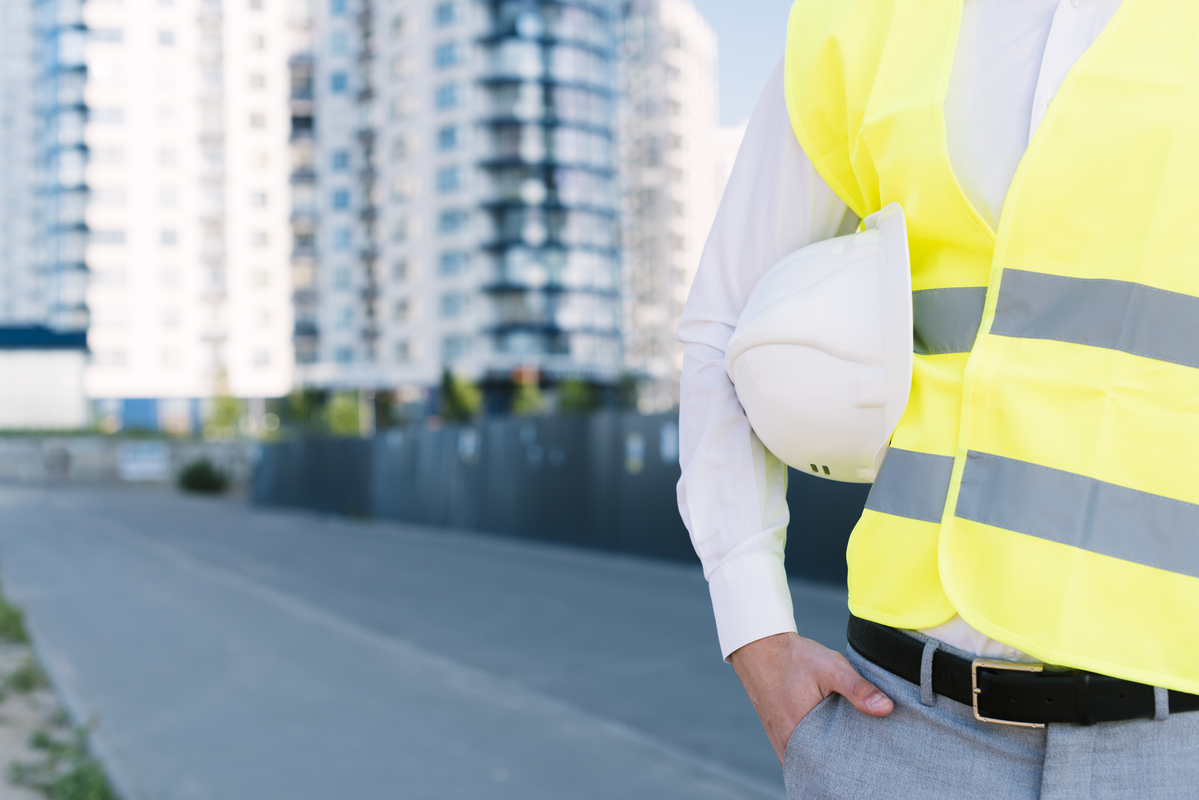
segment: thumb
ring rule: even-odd
[[[880,690],[857,673],[845,658],[840,657],[831,677],[828,688],[844,697],[858,710],[869,715],[879,717],[888,715],[894,708],[893,702]]]

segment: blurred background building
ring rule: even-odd
[[[44,0],[37,5],[34,33],[38,242],[35,264],[45,300],[45,322],[58,331],[87,330],[91,359],[84,388],[105,416],[142,427],[190,431],[198,418],[200,401],[221,394],[260,399],[284,395],[292,387],[291,296],[287,262],[289,246],[287,51],[282,4],[256,0],[223,4],[209,0],[127,3]]]
[[[43,321],[45,317],[38,274],[34,267],[36,215],[35,131],[33,5],[29,0],[0,0],[0,324],[31,324]]]
[[[495,410],[507,408],[515,380],[550,387],[569,377],[602,389],[629,375],[641,380],[641,410],[665,410],[675,405],[681,354],[673,336],[740,134],[717,127],[716,39],[690,0],[554,0],[323,0],[287,3],[277,0],[0,0],[3,22],[0,204],[0,322],[46,325],[57,332],[86,332],[90,356],[84,387],[105,424],[194,431],[210,397],[275,398],[301,387],[430,397],[446,368],[482,386]]]
[[[445,1],[394,4],[359,0],[329,0],[316,8],[311,85],[315,118],[311,124],[311,156],[300,160],[298,169],[314,175],[311,208],[315,274],[297,279],[297,353],[303,382],[316,386],[378,390],[435,385],[445,366],[502,393],[517,368],[532,368],[550,380],[568,375],[612,383],[620,372],[618,253],[612,114],[615,18],[606,4]]]

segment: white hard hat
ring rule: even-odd
[[[790,467],[827,479],[860,483],[873,483],[891,437],[907,405],[912,380],[913,336],[911,276],[905,216],[899,203],[893,203],[865,219],[863,232],[815,243],[785,257],[762,277],[750,296],[727,347],[726,368],[753,429],[765,447]]]

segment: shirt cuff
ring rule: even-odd
[[[797,632],[791,596],[782,557],[778,553],[760,550],[742,555],[721,565],[708,578],[722,654],[726,662],[734,651],[751,642],[780,633]]]

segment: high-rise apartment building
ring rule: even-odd
[[[44,321],[45,314],[35,260],[37,207],[34,201],[36,176],[35,166],[34,35],[33,4],[27,0],[0,0],[0,324],[34,324]]]
[[[169,415],[168,426],[186,427],[195,413],[185,402],[223,392],[250,399],[282,395],[292,387],[292,323],[287,140],[289,135],[287,10],[283,0],[89,0],[41,0],[36,4],[36,96],[40,220],[38,264],[49,321],[56,329],[87,329],[92,358],[85,384],[92,399],[140,402],[140,424],[153,425]]]
[[[642,411],[667,410],[676,405],[683,353],[674,336],[724,184],[722,146],[717,131],[717,44],[714,32],[689,0],[632,0],[625,4],[622,49],[621,162],[623,201],[624,287],[624,334],[626,365],[643,379],[638,403]]]
[[[318,385],[377,388],[435,385],[443,366],[500,387],[517,368],[532,367],[550,378],[573,376],[611,382],[621,370],[617,204],[613,142],[615,11],[609,1],[581,2],[506,0],[415,0],[401,4],[372,0],[318,0],[312,81],[316,109],[311,166],[316,177],[312,237],[315,271],[308,305],[300,314],[304,381]]]

